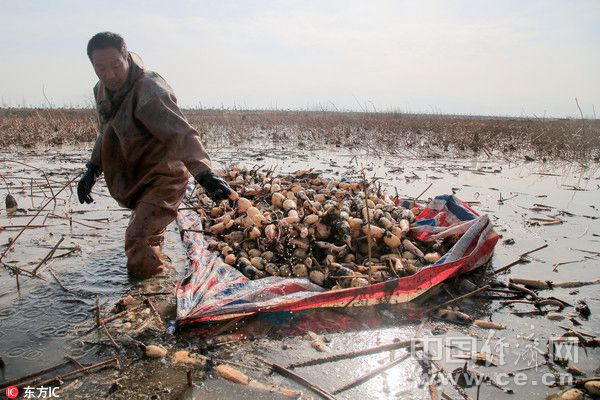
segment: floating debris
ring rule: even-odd
[[[148,345],[146,346],[145,347],[145,353],[147,357],[154,358],[160,358],[164,357],[167,353],[167,350],[163,347],[159,345]]]
[[[5,198],[5,203],[7,214],[10,215],[15,214],[17,211],[18,205],[16,199],[9,193],[8,193]]]
[[[290,398],[299,398],[302,394],[302,392],[293,389],[265,384],[252,379],[242,372],[230,366],[223,364],[221,364],[215,367],[216,372],[223,378],[238,384],[248,385],[249,387],[266,392],[277,393]]]
[[[488,329],[492,329],[501,330],[506,329],[506,326],[502,324],[490,321],[480,320],[475,320],[474,323],[477,326],[481,328]]]
[[[203,366],[207,363],[208,359],[207,357],[200,355],[191,353],[185,350],[179,350],[174,353],[171,357],[172,362],[175,364],[179,364],[196,365]]]

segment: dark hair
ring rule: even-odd
[[[122,36],[116,33],[110,32],[101,32],[94,35],[89,41],[87,47],[87,54],[91,61],[91,57],[93,50],[99,49],[114,48],[120,52],[124,59],[128,59],[128,52],[127,47],[125,41]]]

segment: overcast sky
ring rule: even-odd
[[[95,75],[84,50],[90,37],[100,31],[114,31],[124,35],[130,50],[139,54],[148,68],[158,72],[173,86],[182,107],[193,107],[325,109],[531,116],[578,116],[576,96],[586,116],[600,113],[600,1],[508,1],[375,1],[147,1],[32,1],[0,0],[0,97],[3,106],[38,106],[50,103],[55,106],[91,106]]]

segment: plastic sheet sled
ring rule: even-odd
[[[411,228],[410,234],[419,241],[427,242],[453,235],[461,237],[437,263],[423,268],[413,275],[363,287],[331,291],[311,283],[307,278],[281,277],[268,277],[251,281],[234,268],[224,263],[219,253],[207,249],[207,242],[201,232],[201,222],[196,212],[187,210],[178,212],[177,221],[190,263],[188,270],[177,286],[177,320],[180,325],[203,322],[219,321],[259,313],[302,310],[323,307],[369,306],[380,303],[402,303],[411,301],[447,279],[466,273],[486,263],[491,257],[498,238],[487,215],[479,215],[465,203],[450,195],[442,195],[434,198],[426,208],[422,210]]]

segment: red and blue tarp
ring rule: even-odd
[[[219,252],[209,250],[207,240],[203,234],[200,217],[195,211],[183,210],[178,213],[177,221],[190,263],[188,270],[177,286],[177,320],[180,325],[191,323],[218,321],[260,313],[301,310],[325,307],[367,306],[382,303],[403,303],[411,301],[446,280],[472,270],[486,263],[491,257],[498,238],[487,215],[480,215],[456,197],[451,195],[442,195],[434,198],[426,208],[422,210],[411,227],[410,233],[417,240],[428,242],[452,236],[458,238],[452,248],[435,264],[422,268],[414,275],[390,280],[364,287],[335,290],[327,290],[311,282],[306,278],[273,276],[251,281],[235,268],[224,263]]]

